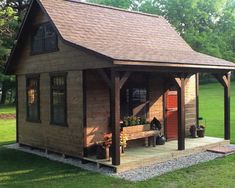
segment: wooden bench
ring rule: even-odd
[[[129,133],[125,133],[127,137],[127,141],[132,140],[140,139],[143,138],[147,139],[148,145],[149,146],[150,146],[152,142],[152,146],[155,147],[156,145],[156,139],[157,137],[160,133],[160,131],[156,130],[148,130],[146,131],[137,132]]]

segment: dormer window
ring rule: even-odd
[[[57,35],[52,25],[48,22],[46,23],[40,24],[40,25],[36,27],[33,33],[32,40],[31,50],[32,54],[39,54],[44,53],[53,52],[58,50],[58,44]]]

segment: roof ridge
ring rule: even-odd
[[[130,13],[136,14],[140,15],[153,17],[158,18],[163,18],[163,17],[159,15],[146,13],[137,11],[129,10],[123,8],[119,8],[106,5],[99,4],[88,2],[83,2],[80,0],[63,0],[66,1],[76,3],[88,5],[97,7],[110,9],[114,10],[119,11]]]

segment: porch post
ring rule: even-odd
[[[199,126],[199,73],[197,73],[196,76],[196,119],[197,117],[196,121],[196,125]]]
[[[16,75],[16,94],[15,98],[16,106],[16,143],[19,143],[19,122],[18,124],[19,120],[19,111],[18,107],[19,109],[18,105],[19,107],[18,102],[18,75]]]
[[[114,70],[111,70],[111,112],[110,111],[111,119],[112,138],[112,164],[115,165],[120,165],[120,76],[118,72]]]
[[[217,74],[214,75],[217,80],[221,83],[224,88],[224,139],[226,140],[230,140],[230,81],[231,73],[229,72],[223,75]]]
[[[178,150],[185,150],[185,81],[184,77],[181,76],[179,79],[178,96]]]
[[[230,140],[230,73],[229,73],[226,75],[227,79],[227,83],[224,87],[224,135],[225,133],[224,138],[226,140]]]

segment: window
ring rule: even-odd
[[[56,51],[58,50],[58,44],[57,35],[54,29],[50,23],[48,22],[46,23],[44,23],[35,28],[32,38],[32,48],[31,50],[32,54],[37,54],[49,52]]]
[[[147,89],[145,88],[125,88],[121,93],[121,113],[122,118],[126,116],[132,116],[132,115],[146,118],[147,114]]]
[[[59,74],[55,75],[51,75],[51,123],[57,125],[61,125],[66,126],[67,124],[67,110],[66,106],[67,104],[66,99],[67,101],[66,92],[66,74]]]
[[[40,120],[40,101],[39,84],[39,76],[35,75],[36,76],[28,76],[26,79],[26,85],[27,109],[27,120],[30,121],[35,122],[39,122]]]

